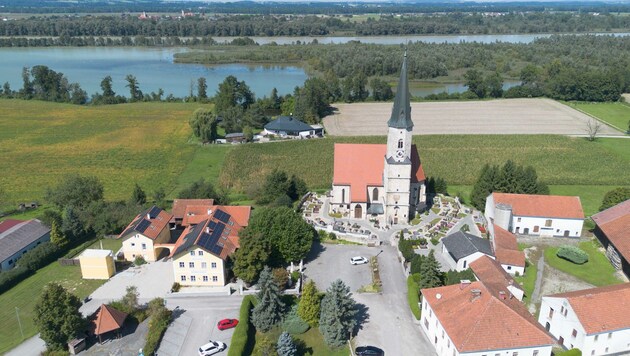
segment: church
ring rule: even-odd
[[[329,212],[353,219],[378,220],[381,225],[407,224],[417,211],[426,205],[426,195],[425,176],[416,146],[412,142],[413,123],[411,119],[411,110],[407,76],[407,59],[405,54],[391,116],[388,122],[388,136],[386,144],[334,144],[334,173]]]

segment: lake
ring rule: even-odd
[[[164,49],[123,47],[82,47],[78,48],[57,47],[53,48],[0,48],[0,85],[8,81],[14,91],[22,87],[22,68],[38,65],[45,65],[58,72],[63,72],[70,82],[77,82],[90,95],[100,91],[100,81],[109,74],[113,80],[113,89],[117,94],[128,96],[129,92],[125,78],[130,73],[137,78],[140,88],[144,93],[157,92],[161,87],[166,95],[171,93],[177,97],[189,96],[191,81],[196,85],[198,77],[206,77],[209,97],[214,95],[220,82],[230,75],[234,75],[240,80],[244,80],[257,96],[269,95],[274,86],[281,95],[292,93],[296,86],[301,86],[308,77],[303,68],[297,66],[232,64],[212,66],[196,64],[179,64],[173,62],[173,54],[187,50],[182,48],[168,48]]]

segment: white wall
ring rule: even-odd
[[[491,193],[486,199],[485,209],[484,213],[487,223],[490,227],[491,224],[494,219],[494,210],[495,206],[493,196]]]
[[[423,297],[422,306],[421,328],[425,333],[429,340],[434,347],[437,355],[442,356],[513,356],[516,351],[519,356],[534,356],[534,352],[538,351],[537,356],[551,356],[552,345],[538,347],[520,348],[496,350],[484,350],[476,352],[468,352],[460,353],[455,347],[450,338],[433,312],[429,305]]]
[[[330,201],[332,209],[332,205],[337,205],[334,207],[338,209],[338,205],[343,203],[344,204],[349,204],[350,202],[351,191],[349,185],[333,185],[332,193],[331,191],[332,196]]]
[[[512,233],[525,234],[525,229],[529,229],[527,234],[538,236],[564,236],[565,229],[569,231],[569,237],[580,237],[583,224],[583,219],[567,219],[538,217],[530,217],[512,216]],[[551,227],[546,227],[546,220],[551,220]],[[538,232],[534,232],[536,226],[538,226]]]
[[[558,340],[562,337],[564,341],[563,345],[568,348],[579,348],[582,352],[582,356],[601,355],[630,352],[630,328],[597,334],[586,335],[585,331],[575,313],[572,309],[566,298],[543,297],[538,321],[545,328],[549,322],[549,332]],[[552,317],[549,318],[550,309],[554,310]],[[573,330],[577,331],[576,337],[572,336]],[[563,309],[566,309],[566,317],[563,313]]]
[[[21,257],[27,252],[44,242],[50,241],[50,233],[47,233],[41,237],[37,240],[28,245],[21,249],[16,253],[10,256],[4,260],[0,262],[0,271],[6,271],[13,268],[16,264],[17,260]],[[11,261],[11,263],[8,262]]]
[[[153,246],[153,240],[141,234],[136,234],[129,237],[123,241],[122,246],[122,250],[124,254],[125,259],[129,261],[133,261],[136,256],[142,256],[146,262],[151,262],[155,261],[155,258]],[[142,247],[144,243],[145,248]]]
[[[501,265],[506,272],[512,275],[514,275],[518,272],[521,276],[524,274],[525,270],[525,268],[523,267],[506,264],[501,264]]]
[[[462,271],[468,268],[469,268],[470,264],[481,257],[486,256],[486,255],[482,253],[480,252],[476,252],[472,254],[461,259],[457,261],[456,270],[458,271]],[[494,259],[494,257],[489,255],[487,255],[489,257],[493,259]]]

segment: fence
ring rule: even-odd
[[[73,259],[61,258],[57,261],[63,266],[71,266],[80,265],[79,259]]]

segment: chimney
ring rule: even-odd
[[[206,233],[210,234],[208,233],[210,233],[210,229],[207,225],[205,228]]]
[[[502,300],[506,300],[507,298],[507,294],[503,291],[499,291],[499,295]]]
[[[151,220],[151,217],[149,213],[147,213],[146,218],[147,220]]]
[[[207,215],[211,215],[212,213],[212,209],[207,209]]]
[[[471,284],[471,281],[466,279],[462,279],[461,281],[460,279],[460,289],[463,289],[467,287]]]
[[[480,298],[481,296],[481,290],[479,289],[471,289],[471,302],[472,302]]]

